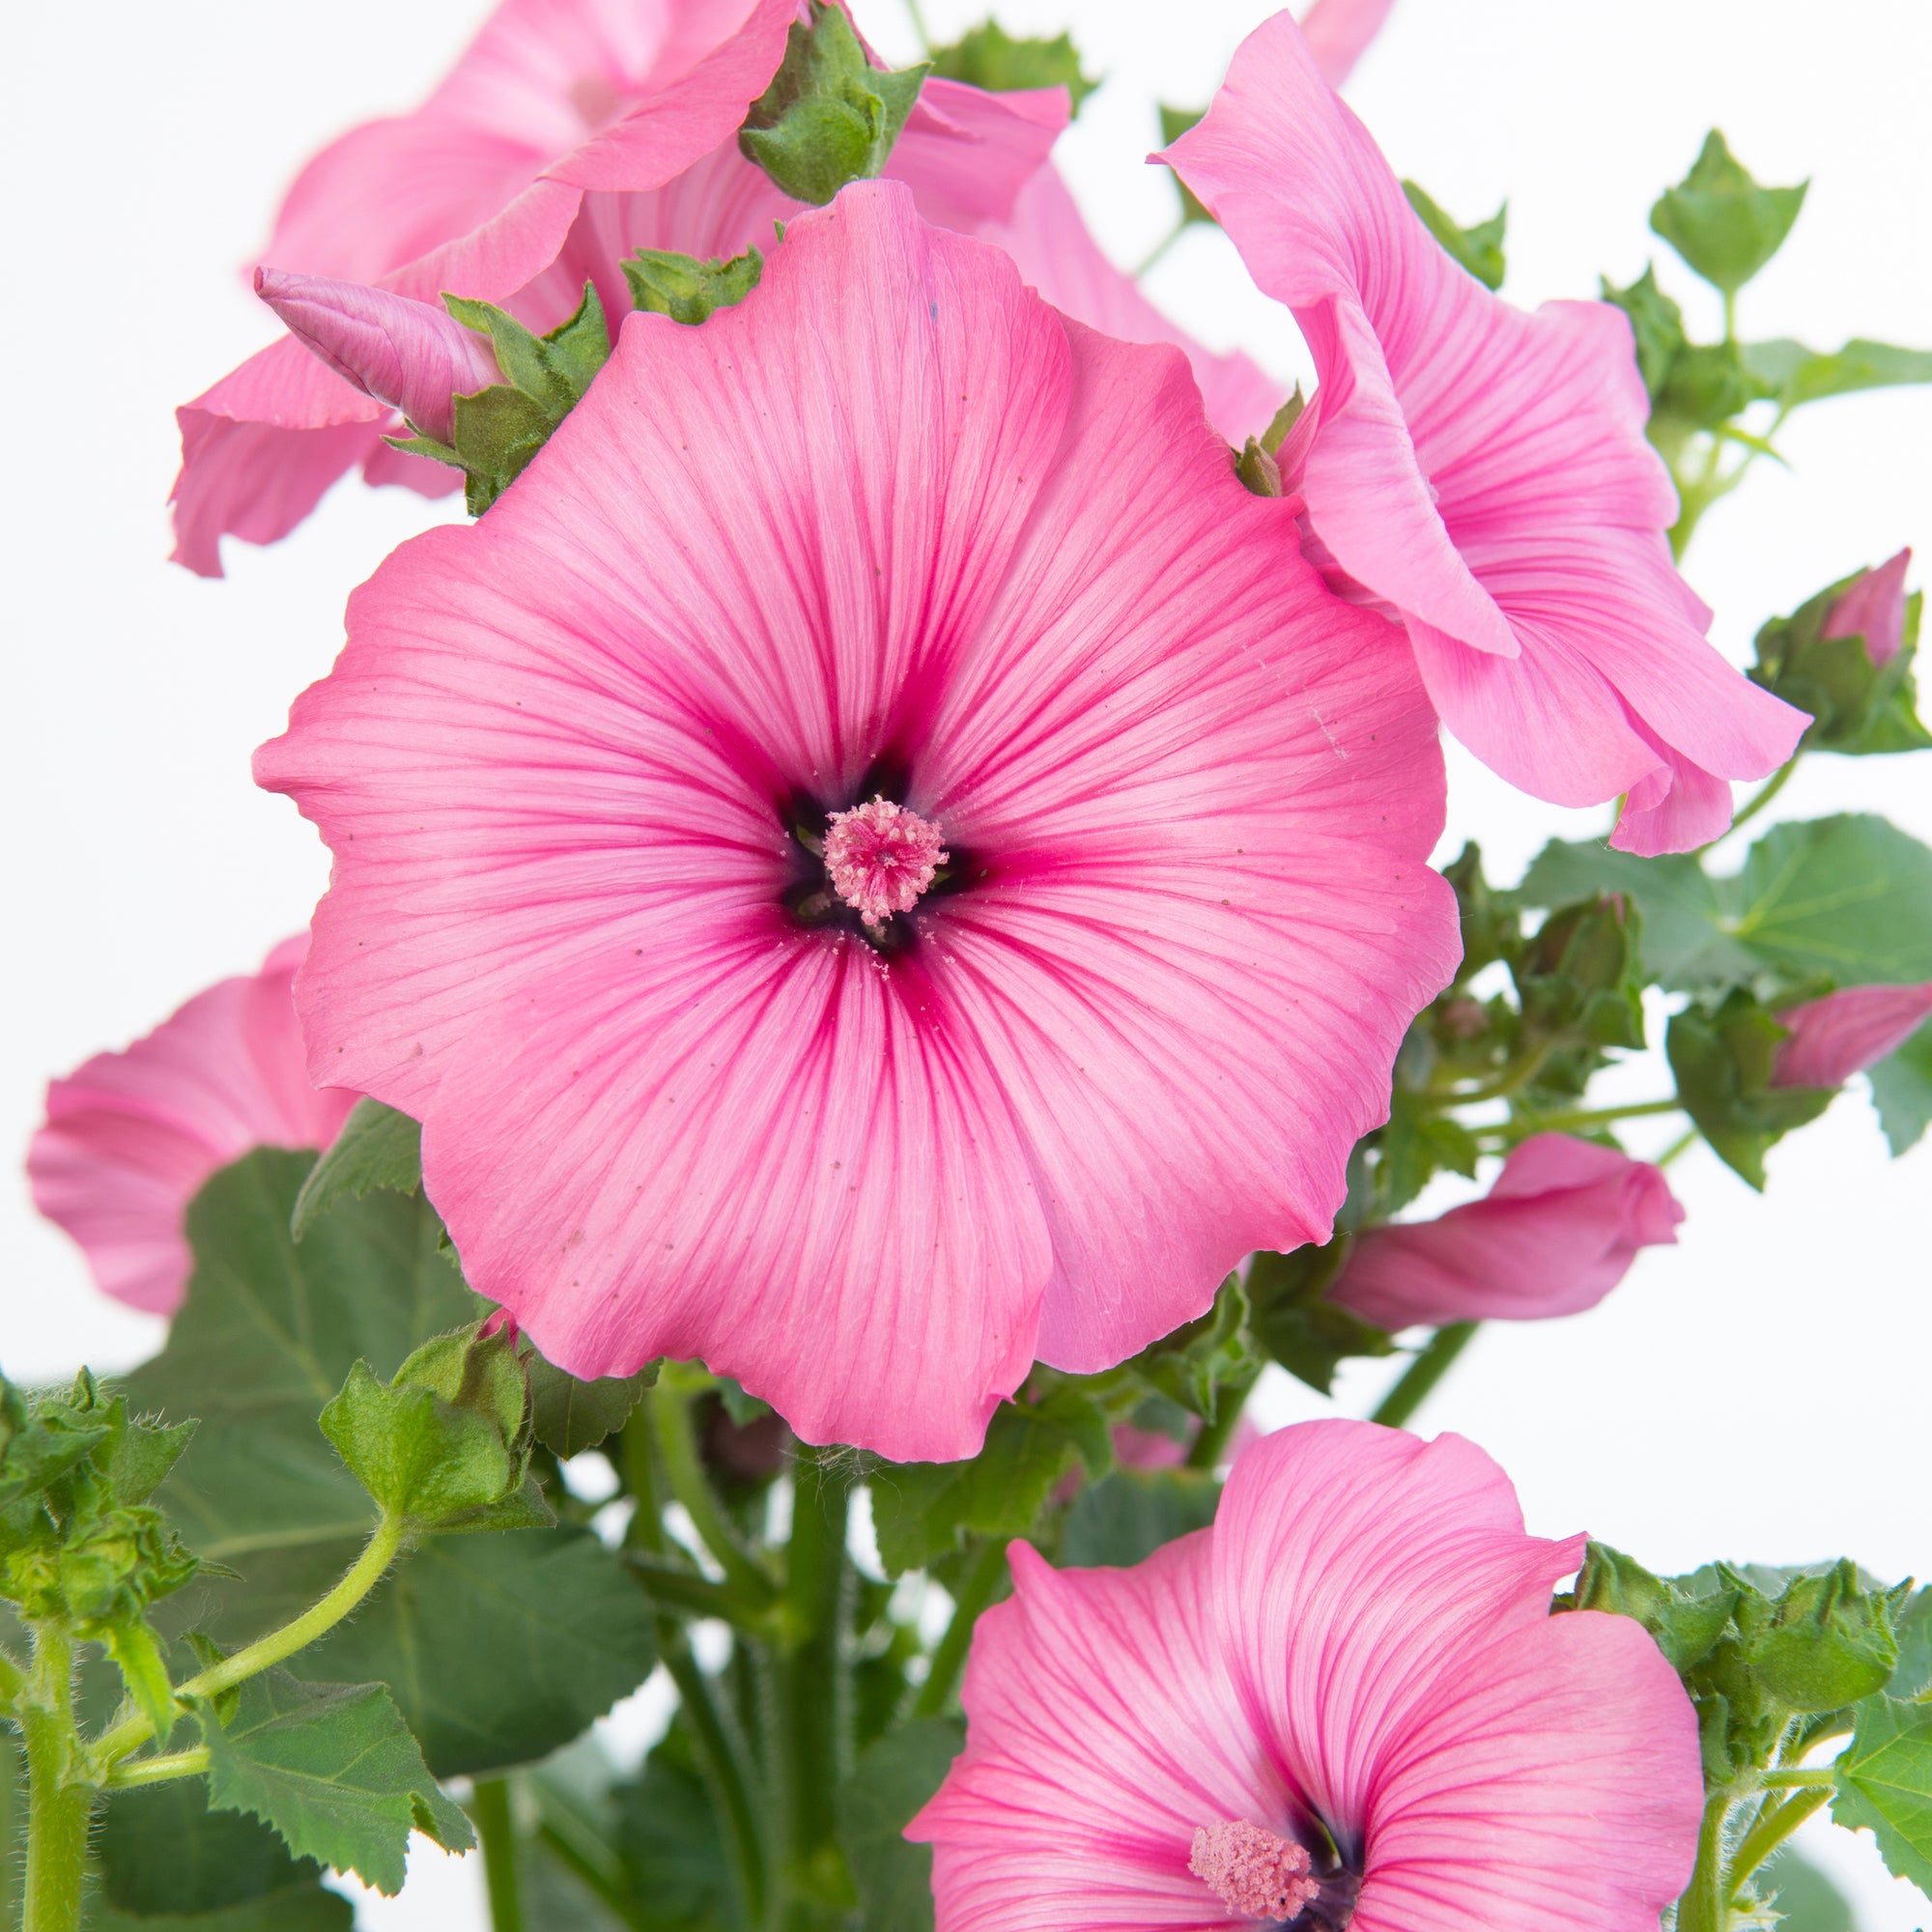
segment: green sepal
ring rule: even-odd
[[[1231,1384],[1245,1390],[1263,1365],[1247,1336],[1248,1299],[1238,1275],[1229,1274],[1208,1312],[1160,1339],[1125,1365],[1128,1371],[1180,1407],[1210,1424],[1216,1419],[1220,1392]]]
[[[784,193],[799,201],[824,206],[849,182],[880,175],[917,99],[930,62],[895,71],[874,69],[840,7],[812,0],[810,22],[790,25],[784,60],[764,94],[752,106],[738,137],[741,150]]]
[[[1834,1712],[1886,1690],[1900,1659],[1891,1620],[1900,1600],[1894,1593],[1864,1588],[1851,1560],[1843,1559],[1825,1570],[1804,1572],[1793,1577],[1766,1614],[1747,1614],[1743,1620],[1746,1661],[1771,1697],[1785,1712],[1810,1716]]]
[[[1259,440],[1261,448],[1270,457],[1278,457],[1279,453],[1306,408],[1306,401],[1297,383],[1292,394],[1277,411]]]
[[[109,1420],[98,1409],[94,1379],[83,1372],[83,1383],[76,1382],[72,1397],[49,1396],[35,1402],[14,1385],[0,1378],[0,1509],[38,1498],[71,1469],[87,1461],[109,1434]]]
[[[1622,894],[1603,893],[1552,911],[1511,964],[1520,1000],[1523,1031],[1529,1036],[1603,1048],[1640,1049],[1644,1043],[1641,955],[1642,914],[1635,902]]]
[[[1405,178],[1401,186],[1414,213],[1454,261],[1492,293],[1500,287],[1506,275],[1505,246],[1507,201],[1487,221],[1466,228],[1459,224],[1417,184]]]
[[[299,1242],[315,1220],[341,1201],[357,1199],[378,1188],[413,1195],[422,1185],[420,1124],[409,1116],[370,1097],[357,1100],[332,1144],[320,1157],[298,1194],[291,1219],[291,1235]]]
[[[1756,399],[1756,390],[1738,344],[1727,342],[1685,346],[1676,355],[1657,406],[1659,414],[1690,429],[1714,430],[1728,422]]]
[[[1760,396],[1776,402],[1785,412],[1821,399],[1873,388],[1932,384],[1932,351],[1917,350],[1862,339],[1854,339],[1835,352],[1817,352],[1790,338],[1778,338],[1743,346],[1743,358]]]
[[[153,1724],[156,1742],[164,1745],[172,1730],[177,1711],[170,1677],[158,1640],[144,1619],[135,1618],[109,1626],[99,1634],[101,1643],[114,1663],[129,1696]]]
[[[415,1828],[451,1852],[467,1851],[475,1841],[463,1812],[442,1794],[385,1688],[380,1685],[323,1685],[304,1682],[273,1668],[244,1683],[233,1718],[224,1725],[210,1713],[201,1719],[203,1741],[210,1752],[208,1782],[211,1808],[252,1814],[271,1826],[295,1854],[359,1876],[386,1895],[402,1888],[409,1833]]]
[[[1601,282],[1602,298],[1624,311],[1633,326],[1637,364],[1654,406],[1665,392],[1677,357],[1690,347],[1679,304],[1657,287],[1653,265],[1647,265],[1642,276],[1621,291],[1604,277]]]
[[[704,260],[669,251],[640,249],[620,263],[636,310],[665,315],[683,325],[702,325],[717,309],[737,304],[759,284],[764,257],[753,246],[735,258]]]
[[[1071,114],[1077,116],[1085,99],[1100,83],[1083,72],[1080,54],[1065,31],[1052,39],[1013,37],[995,21],[989,20],[967,31],[957,42],[930,50],[931,70],[935,74],[992,92],[1027,91],[1059,86],[1067,89]]]
[[[1761,187],[1730,153],[1721,133],[1713,129],[1685,180],[1662,195],[1651,212],[1650,225],[1697,274],[1730,296],[1750,280],[1781,247],[1803,206],[1808,183],[1790,187]]]
[[[1836,1790],[1831,1806],[1834,1822],[1847,1829],[1870,1828],[1888,1870],[1926,1890],[1932,1890],[1932,1704],[1879,1694],[1859,1704],[1852,1740],[1835,1761]]]
[[[1782,1135],[1821,1116],[1835,1095],[1835,1090],[1770,1085],[1777,1047],[1790,1032],[1745,988],[1739,986],[1715,1007],[1697,1004],[1671,1017],[1666,1034],[1666,1052],[1682,1105],[1715,1151],[1756,1190],[1764,1188],[1764,1154]]]
[[[1282,475],[1278,464],[1259,439],[1250,435],[1241,450],[1236,454],[1236,475],[1250,494],[1264,497],[1279,497],[1283,493]]]
[[[1160,103],[1158,109],[1162,148],[1170,147],[1203,119],[1207,110],[1181,108]],[[1188,225],[1199,223],[1214,224],[1214,216],[1176,171],[1170,170],[1179,198],[1182,223]]]
[[[1707,1659],[1727,1626],[1742,1595],[1736,1586],[1695,1595],[1656,1576],[1622,1551],[1593,1541],[1589,1545],[1575,1588],[1563,1604],[1565,1609],[1593,1610],[1624,1615],[1641,1623],[1657,1642],[1667,1662],[1682,1675]]]
[[[1900,649],[1884,667],[1874,667],[1861,635],[1827,639],[1820,634],[1834,605],[1868,573],[1859,570],[1826,587],[1790,615],[1768,621],[1757,634],[1751,680],[1811,717],[1803,747],[1849,755],[1871,755],[1932,749],[1932,737],[1919,719],[1914,668],[1924,595],[1916,591],[1906,601]]]
[[[1268,1356],[1312,1388],[1327,1395],[1340,1361],[1354,1356],[1386,1356],[1395,1352],[1395,1344],[1387,1333],[1327,1299],[1326,1289],[1339,1273],[1350,1244],[1346,1235],[1322,1246],[1307,1246],[1284,1255],[1261,1251],[1252,1258],[1245,1290],[1250,1305],[1249,1331],[1254,1341]]]

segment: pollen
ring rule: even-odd
[[[1192,1841],[1188,1869],[1235,1912],[1254,1919],[1280,1922],[1293,1919],[1320,1891],[1320,1883],[1309,1876],[1311,1860],[1304,1847],[1263,1828],[1241,1821],[1224,1821],[1197,1829]]]
[[[932,884],[938,868],[950,858],[939,828],[901,806],[878,796],[864,805],[831,815],[824,845],[824,864],[830,882],[841,900],[859,913],[867,925],[879,928],[892,914],[909,911]]]

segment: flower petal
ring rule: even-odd
[[[1010,219],[1020,188],[1046,165],[1049,151],[1070,118],[1066,91],[1060,87],[996,93],[931,74],[926,81],[889,159],[887,174],[911,185],[922,213],[929,221],[967,232],[978,232],[983,224]]]
[[[1772,1085],[1834,1088],[1882,1060],[1905,1042],[1932,1011],[1932,981],[1915,985],[1881,984],[1846,987],[1777,1015],[1791,1033],[1776,1048]]]

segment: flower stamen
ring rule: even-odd
[[[893,915],[909,911],[932,884],[938,869],[950,858],[939,828],[903,807],[878,796],[865,804],[831,815],[822,854],[828,878],[841,900],[859,913],[866,925],[876,930]]]
[[[1311,1858],[1304,1846],[1245,1821],[1222,1821],[1196,1830],[1191,1846],[1188,1869],[1234,1911],[1256,1919],[1285,1922],[1293,1918],[1321,1891],[1321,1884],[1310,1875]]]

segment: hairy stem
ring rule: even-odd
[[[761,1606],[771,1605],[779,1594],[770,1575],[743,1545],[705,1475],[691,1418],[690,1397],[660,1385],[645,1397],[656,1429],[657,1446],[674,1498],[683,1505],[702,1544],[724,1571],[728,1585],[749,1603]]]
[[[1741,1841],[1723,1877],[1724,1899],[1727,1906],[1747,1879],[1783,1841],[1830,1799],[1834,1778],[1828,1770],[1826,1785],[1795,1792],[1781,1803],[1766,1808]]]
[[[1723,1827],[1732,1797],[1727,1790],[1708,1795],[1699,1833],[1696,1861],[1690,1885],[1677,1905],[1677,1932],[1727,1932],[1727,1894],[1724,1888]]]
[[[1438,1329],[1417,1353],[1370,1416],[1371,1421],[1390,1427],[1402,1427],[1422,1404],[1467,1344],[1479,1324],[1472,1321],[1448,1324]]]
[[[511,1810],[509,1787],[504,1777],[479,1778],[474,1784],[469,1809],[482,1853],[492,1932],[523,1932],[524,1920],[518,1866],[517,1836]]]
[[[384,1515],[357,1559],[327,1595],[294,1620],[181,1684],[174,1691],[178,1705],[215,1695],[278,1663],[322,1636],[355,1608],[386,1573],[403,1547],[406,1529],[402,1518]],[[93,1759],[102,1772],[153,1736],[153,1723],[145,1715],[136,1713],[106,1733],[94,1747]]]
[[[206,1773],[209,1767],[210,1754],[206,1747],[196,1747],[115,1766],[105,1779],[106,1788],[114,1790],[135,1788]]]
[[[753,1634],[769,1635],[770,1614],[751,1609],[728,1588],[667,1559],[633,1548],[622,1552],[622,1559],[655,1602],[684,1615],[724,1620]]]
[[[29,1807],[21,1932],[78,1932],[81,1922],[88,1833],[95,1791],[80,1776],[82,1755],[72,1715],[72,1646],[66,1634],[44,1624],[34,1632],[34,1667],[16,1713],[27,1758]]]
[[[915,1717],[934,1717],[945,1713],[965,1663],[975,1625],[1006,1575],[1006,1555],[1002,1542],[982,1541],[963,1576],[955,1598],[952,1618],[932,1656],[929,1671],[914,1704]]]

